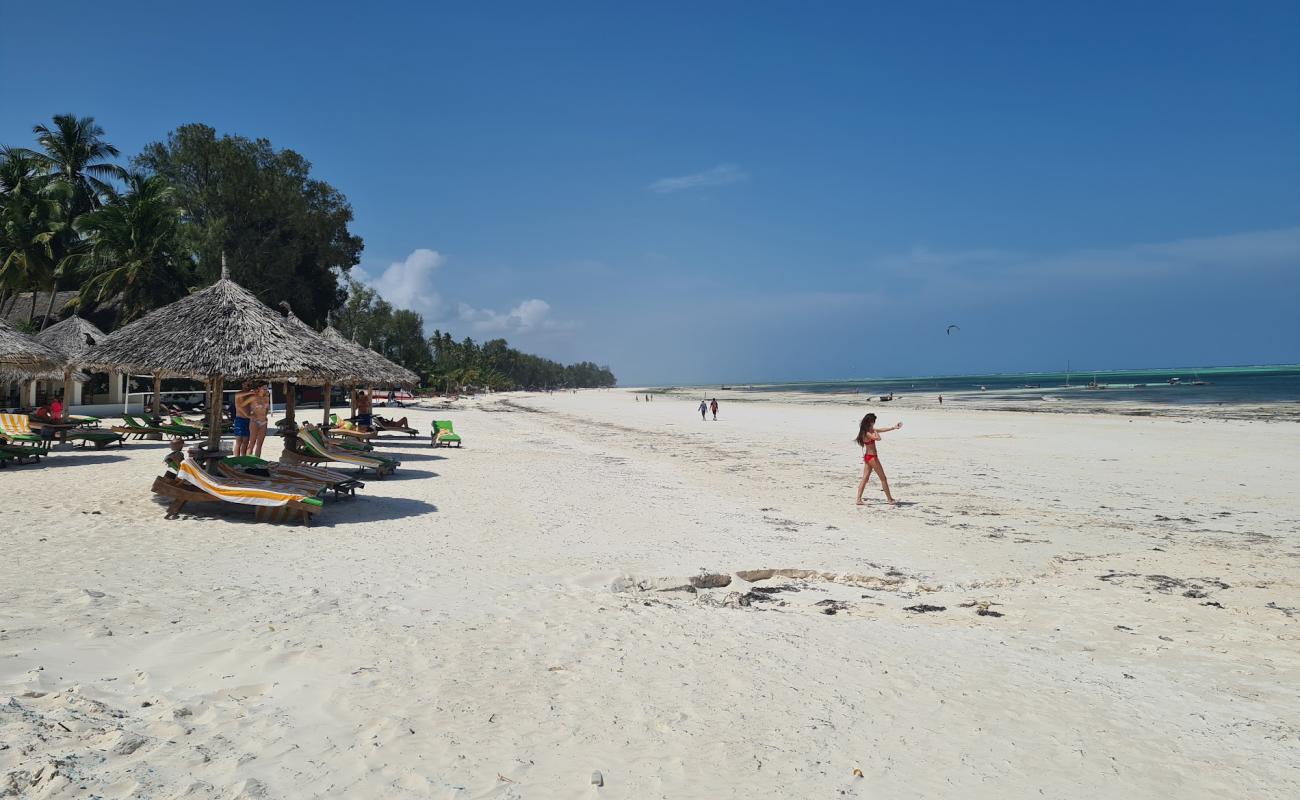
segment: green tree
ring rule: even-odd
[[[41,150],[32,154],[38,164],[52,179],[68,186],[65,205],[69,222],[75,221],[80,215],[100,206],[105,198],[113,196],[115,189],[107,180],[124,178],[124,169],[107,161],[120,155],[118,149],[104,140],[104,130],[90,117],[77,117],[71,113],[53,116],[53,126],[38,124],[32,128]]]
[[[81,286],[79,304],[92,305],[121,294],[120,323],[129,322],[149,311],[183,297],[192,274],[190,262],[180,247],[180,211],[174,201],[174,191],[161,176],[128,175],[126,192],[110,200],[108,204],[83,216],[77,225],[92,243],[78,271],[85,279]]]
[[[49,182],[33,152],[20,148],[0,147],[0,284],[6,294],[32,290],[32,301],[28,313],[28,325],[32,323],[36,310],[36,290],[47,284],[56,273],[58,264],[54,243],[64,224],[61,207],[50,190]]]
[[[223,252],[228,256],[232,276],[270,306],[287,300],[302,319],[310,324],[323,325],[329,312],[339,307],[345,296],[338,278],[358,262],[363,242],[347,229],[354,215],[344,196],[330,185],[311,176],[311,163],[292,150],[276,150],[268,140],[218,134],[209,126],[191,123],[171,132],[165,141],[149,144],[133,162],[140,170],[163,176],[176,189],[178,205],[184,210],[184,244],[194,254],[199,281],[210,282],[218,276]]]
[[[44,192],[58,204],[61,214],[51,228],[50,246],[51,262],[41,269],[36,288],[48,292],[49,299],[41,328],[51,323],[57,291],[61,282],[80,260],[90,245],[79,237],[77,222],[81,216],[101,206],[105,199],[114,195],[115,190],[109,179],[123,177],[123,169],[109,160],[118,156],[119,150],[104,139],[104,130],[90,117],[77,117],[71,113],[53,116],[52,125],[38,124],[32,127],[40,150],[32,152],[32,158],[48,178]]]

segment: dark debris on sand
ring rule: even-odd
[[[849,603],[832,599],[825,599],[814,604],[815,606],[822,607],[822,613],[828,615],[834,615],[841,611],[851,608]]]
[[[946,606],[940,606],[925,604],[916,604],[916,605],[905,607],[905,610],[917,613],[926,613],[944,611],[946,610]]]

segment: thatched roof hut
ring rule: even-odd
[[[346,374],[337,376],[337,383],[343,385],[377,385],[382,384],[389,379],[389,375],[368,359],[362,357],[348,342],[339,340],[316,331],[296,316],[288,303],[283,301],[279,304],[286,321],[305,335],[318,339],[322,345],[331,350],[340,363],[346,365]]]
[[[24,377],[30,377],[59,370],[64,364],[64,357],[56,350],[0,320],[0,373]]]
[[[378,380],[370,381],[370,385],[413,387],[419,386],[419,375],[393,362],[375,351],[349,340],[331,326],[327,326],[322,335],[327,340],[347,348],[371,367],[378,376]]]
[[[70,362],[74,365],[93,347],[108,337],[106,334],[93,324],[77,315],[73,315],[47,328],[36,335],[36,339],[62,354],[66,362]]]
[[[165,377],[244,379],[289,380],[310,385],[334,382],[348,373],[348,365],[319,339],[288,323],[284,316],[259,301],[255,296],[224,276],[211,286],[157,310],[117,330],[84,356],[83,367],[95,370],[119,370]]]

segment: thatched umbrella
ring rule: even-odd
[[[61,354],[44,343],[14,328],[0,319],[0,372],[7,374],[25,377],[51,373],[63,366],[64,360]]]
[[[108,336],[91,323],[76,315],[74,315],[49,327],[37,334],[36,338],[61,354],[64,360],[62,375],[64,391],[64,406],[68,408],[72,404],[74,371],[80,361],[92,347]]]
[[[419,385],[419,377],[413,372],[395,363],[373,350],[362,346],[354,341],[349,340],[331,326],[327,326],[322,335],[327,340],[347,348],[364,363],[368,364],[374,377],[370,380],[361,384],[368,388],[375,385],[408,386],[413,387]]]
[[[24,389],[28,379],[55,372],[63,366],[63,358],[59,353],[43,343],[0,320],[0,374],[19,377]]]
[[[337,379],[339,383],[355,386],[388,380],[388,374],[360,354],[347,342],[337,337],[329,337],[317,332],[297,317],[288,303],[283,301],[279,304],[287,322],[305,335],[316,338],[333,353],[343,368]],[[330,392],[332,385],[327,382],[323,387],[324,425],[328,425],[330,410]],[[285,415],[289,421],[293,421],[292,390],[286,387],[287,406]]]
[[[112,369],[149,373],[162,377],[184,377],[206,381],[211,394],[208,449],[219,450],[221,393],[225,379],[294,380],[308,385],[331,382],[346,371],[347,365],[339,361],[337,354],[286,321],[284,317],[229,279],[223,262],[222,277],[215,284],[157,310],[121,328],[87,354],[84,366],[90,369]]]

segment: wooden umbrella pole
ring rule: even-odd
[[[162,410],[161,397],[161,378],[157,373],[153,377],[153,411],[155,415],[161,415]]]
[[[284,387],[285,394],[286,416],[286,421],[293,422],[295,419],[295,412],[296,388],[295,384],[289,382],[285,382]]]
[[[207,448],[212,453],[220,451],[221,435],[221,426],[223,375],[212,376],[209,382],[212,397],[209,410],[209,430]]]
[[[70,417],[71,413],[70,408],[73,398],[73,391],[72,368],[65,368],[63,386],[63,400],[64,418]]]
[[[322,426],[328,430],[329,426],[329,419],[331,411],[331,399],[332,385],[326,382],[322,388],[323,394],[322,404],[323,406],[323,419]]]

